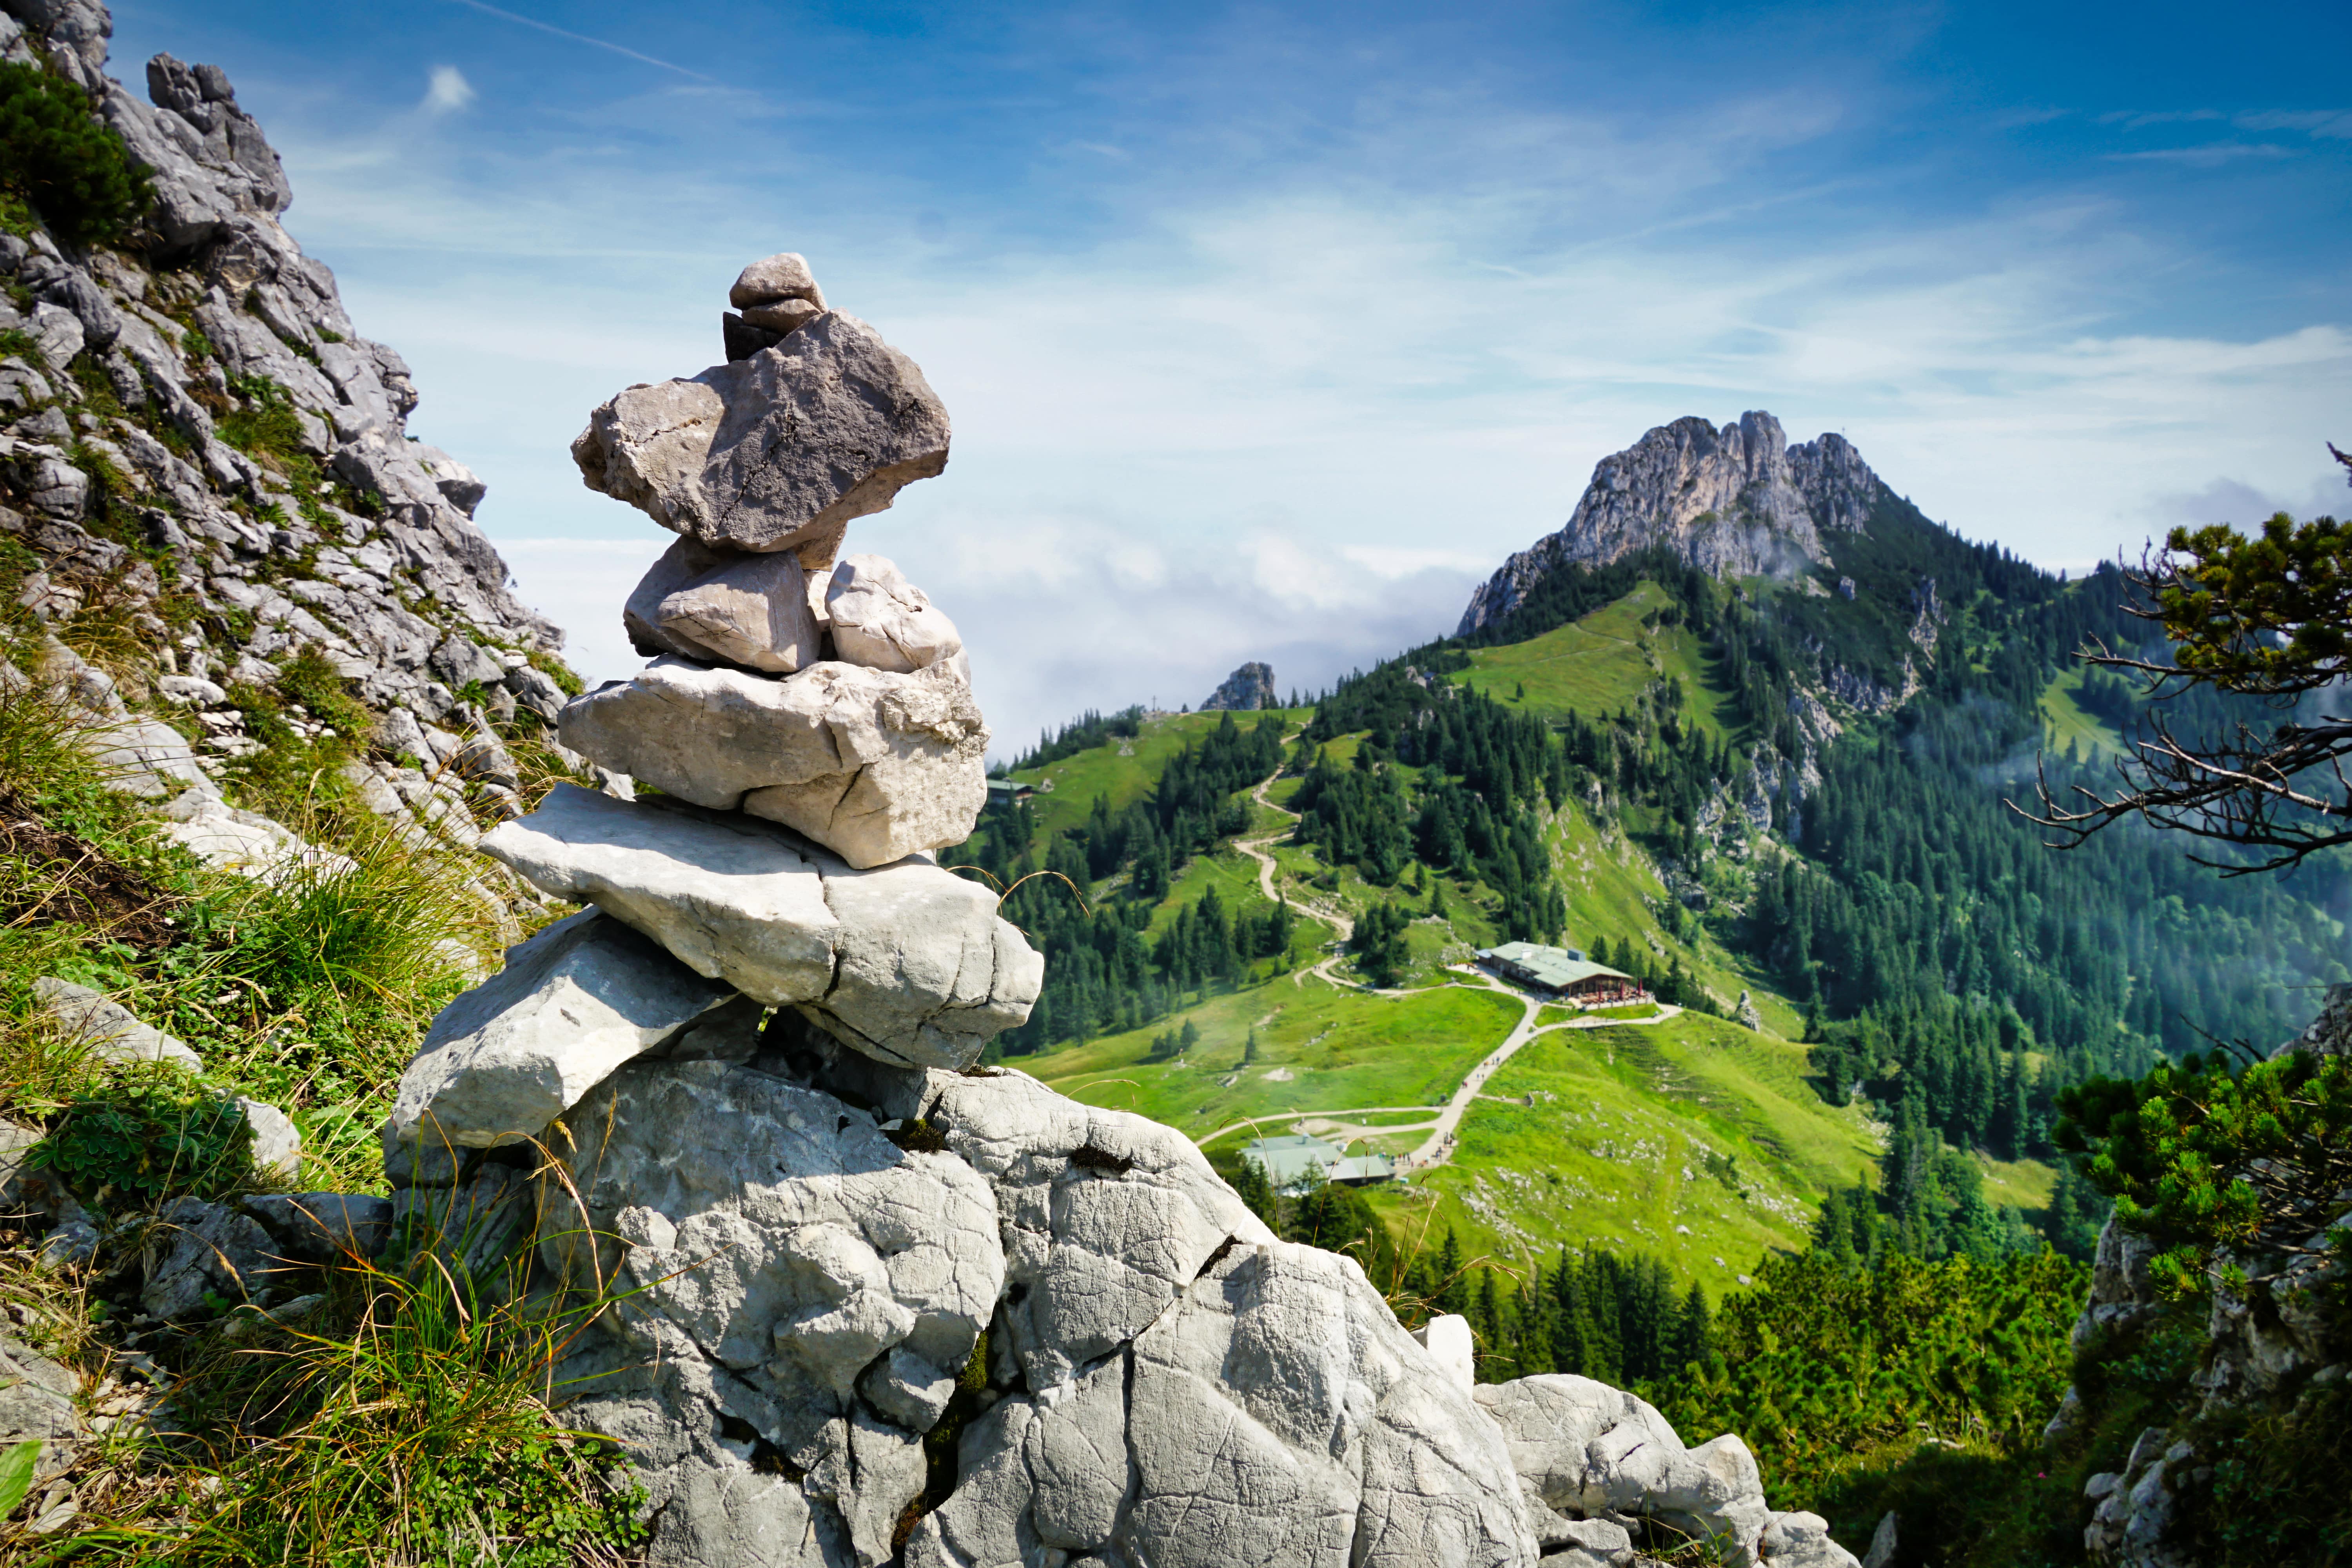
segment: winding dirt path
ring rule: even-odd
[[[1234,842],[1234,848],[1258,864],[1260,889],[1270,901],[1282,901],[1274,881],[1279,867],[1265,847],[1284,837],[1280,832]],[[1303,896],[1292,901],[1296,909],[1335,928],[1339,945],[1343,948],[1353,938],[1353,919],[1339,910],[1313,902]],[[1311,973],[1341,989],[1354,988],[1333,972],[1342,958],[1336,952],[1306,970],[1292,973],[1293,985],[1303,985],[1305,978]],[[1275,777],[1270,777],[1253,787],[1250,797],[1261,806],[1297,821],[1300,815],[1273,803],[1266,795]]]

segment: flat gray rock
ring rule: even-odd
[[[531,1139],[622,1063],[662,1043],[694,1018],[734,994],[732,987],[702,977],[625,925],[591,910],[558,922],[508,952],[502,971],[442,1010],[403,1076],[387,1128],[387,1140],[405,1143],[446,1142],[460,1147],[492,1147]]]
[[[79,732],[77,741],[99,768],[101,779],[111,788],[148,799],[164,799],[193,786],[211,787],[207,777],[197,764],[192,744],[175,730],[160,720],[142,716],[130,716]]]
[[[69,1042],[82,1046],[101,1059],[121,1062],[162,1061],[193,1071],[203,1071],[203,1062],[194,1051],[178,1039],[151,1027],[103,994],[55,977],[43,977],[34,983],[36,1004],[62,1027]]]
[[[805,575],[796,556],[788,552],[755,554],[711,552],[688,539],[680,539],[659,558],[630,596],[624,612],[624,627],[640,654],[668,654],[771,674],[790,674],[822,658],[822,631],[810,603]]]
[[[921,850],[960,843],[969,837],[986,795],[985,758],[989,732],[964,681],[943,667],[902,674],[827,660],[780,679],[664,656],[628,681],[610,683],[567,704],[560,724],[561,743],[592,761],[701,806],[743,811],[787,825],[859,868],[879,866]]]
[[[896,1066],[960,1068],[972,1061],[989,1038],[1025,1020],[1042,984],[1043,960],[998,913],[989,889],[919,858],[861,871],[766,822],[742,816],[621,801],[577,786],[559,784],[536,812],[493,829],[481,847],[551,896],[593,904],[660,944],[684,965],[770,1005],[793,1005],[855,1048]]]
[[[904,485],[941,472],[947,461],[950,428],[946,411],[913,362],[857,318],[830,311],[746,359],[709,368],[692,379],[632,386],[595,410],[571,450],[588,487],[632,504],[666,527],[713,548],[757,552],[795,550],[810,570],[830,564],[848,521],[886,509]]]

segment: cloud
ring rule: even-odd
[[[751,200],[734,148],[657,137],[736,120],[677,112],[710,90],[662,82],[541,140],[418,150],[396,121],[358,129],[326,110],[278,132],[299,191],[295,231],[339,272],[355,321],[408,358],[425,399],[414,426],[489,479],[481,521],[512,561],[524,595],[570,628],[583,673],[618,677],[636,662],[618,633],[618,605],[668,536],[579,482],[566,450],[592,405],[626,384],[694,373],[718,356],[719,303],[741,262],[788,245],[809,254],[835,304],[876,323],[921,364],[957,423],[951,467],[854,530],[851,547],[894,556],[965,628],[1002,751],[1089,706],[1195,702],[1244,659],[1272,661],[1284,686],[1308,687],[1451,629],[1474,583],[1566,518],[1597,460],[1675,416],[1771,409],[1798,440],[1839,428],[1892,485],[1965,531],[2051,563],[2130,550],[2222,472],[2265,496],[2299,496],[2335,468],[2319,442],[2352,394],[2352,331],[2315,309],[2241,328],[2165,314],[2172,279],[2212,262],[2096,186],[1894,215],[1851,180],[1778,178],[1773,160],[1843,121],[1844,106],[1768,97],[1704,105],[1683,119],[1501,111],[1441,94],[1399,97],[1355,127],[1339,163],[1297,158],[1200,184],[1171,174],[1153,142],[1107,124],[1136,158],[1082,190],[1102,221],[1060,227],[898,171],[795,150],[784,190]],[[908,244],[919,214],[944,211],[941,245]]]
[[[716,79],[702,73],[616,43],[573,32],[475,0],[453,0],[457,4],[478,12],[571,41],[606,51],[698,80],[708,82]]]
[[[2271,111],[2238,115],[2232,122],[2240,128],[2252,131],[2304,130],[2315,138],[2338,140],[2352,139],[2352,112],[2336,110],[2302,111]]]
[[[2150,150],[2107,154],[2112,161],[2168,163],[2192,167],[2214,167],[2248,158],[2274,159],[2294,156],[2291,149],[2273,143],[2221,142],[2184,148]]]
[[[429,86],[420,107],[428,114],[442,114],[462,109],[476,100],[477,92],[457,67],[445,65],[433,68],[429,74]]]

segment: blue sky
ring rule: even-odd
[[[285,157],[297,195],[288,226],[337,272],[357,323],[408,357],[425,399],[412,427],[475,466],[492,486],[479,518],[593,677],[626,672],[617,605],[667,535],[578,483],[565,449],[590,408],[626,383],[691,374],[715,359],[724,289],[742,263],[781,248],[805,252],[834,304],[868,320],[922,363],[956,422],[950,468],[853,531],[852,546],[892,555],[962,625],[1003,748],[1085,707],[1197,700],[1236,662],[1268,658],[1284,686],[1309,686],[1451,627],[1473,581],[1566,518],[1595,460],[1671,417],[1770,409],[1797,440],[1836,428],[1929,514],[2051,565],[2078,567],[2171,524],[2350,505],[2321,443],[2352,439],[2352,91],[2341,84],[2352,15],[2344,5],[697,6],[416,0],[404,6],[178,0],[119,7],[113,73],[131,82],[154,50],[224,66]]]

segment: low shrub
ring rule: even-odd
[[[32,65],[0,62],[0,184],[38,213],[57,237],[77,247],[120,243],[143,215],[153,199],[147,173],[133,162],[120,136],[95,118],[83,89]]]

